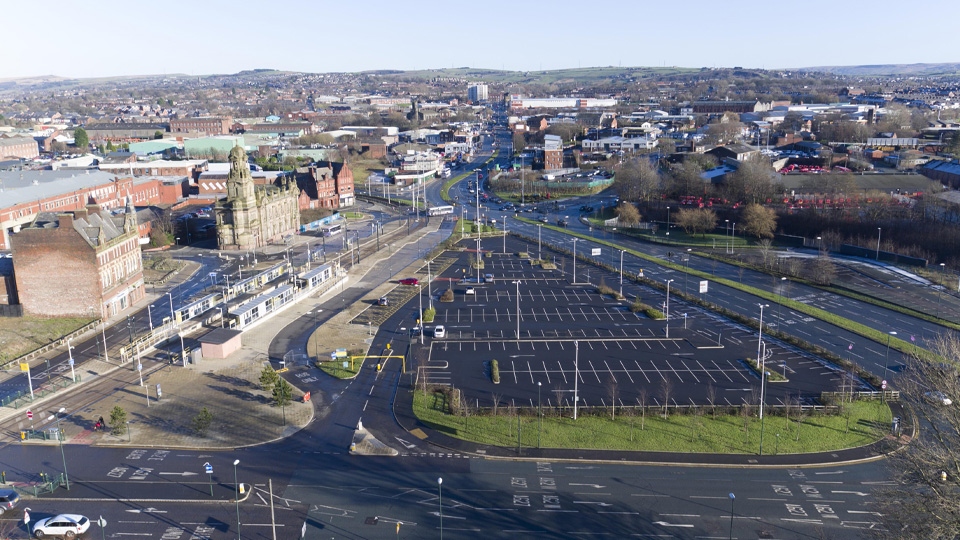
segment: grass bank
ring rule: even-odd
[[[536,447],[539,439],[541,447],[638,451],[661,451],[694,453],[759,454],[761,421],[755,416],[712,415],[710,407],[700,407],[696,413],[680,414],[673,412],[664,419],[661,409],[649,408],[643,413],[629,409],[618,410],[613,420],[608,410],[602,415],[582,411],[576,422],[570,418],[572,410],[565,410],[561,417],[554,410],[544,411],[541,428],[533,408],[520,416],[520,442],[523,447]],[[764,454],[789,454],[832,451],[865,445],[879,440],[890,425],[891,413],[886,404],[875,401],[862,401],[847,404],[840,415],[799,414],[795,411],[788,417],[767,413],[763,422]],[[516,414],[456,416],[451,414],[444,394],[417,392],[414,399],[414,411],[418,418],[432,428],[457,438],[481,444],[516,448],[518,440],[518,420]]]

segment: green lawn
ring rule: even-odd
[[[626,409],[617,412],[616,419],[611,421],[609,411],[602,416],[581,412],[577,421],[571,419],[572,410],[565,410],[562,417],[557,415],[555,410],[544,410],[540,443],[542,447],[702,453],[759,454],[761,421],[754,416],[748,417],[718,415],[714,420],[708,407],[703,407],[700,414],[678,414],[673,411],[665,420],[658,410],[649,408],[644,416]],[[861,401],[849,405],[847,414],[838,416],[807,415],[798,425],[795,413],[788,419],[767,413],[764,420],[764,454],[804,453],[828,451],[860,446],[879,440],[890,424],[891,412],[885,404],[874,401]],[[516,416],[494,416],[487,415],[463,417],[448,414],[444,396],[439,393],[425,394],[417,391],[414,400],[414,412],[424,423],[451,436],[481,444],[516,448],[518,423]],[[536,414],[520,417],[522,447],[537,447],[538,425]]]
[[[338,359],[334,361],[326,361],[317,363],[320,369],[327,374],[340,379],[352,379],[358,374],[360,369],[362,369],[363,361],[354,361],[353,365],[353,369],[343,367],[343,362],[346,361],[349,367],[350,363],[349,359]]]

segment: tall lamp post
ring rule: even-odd
[[[886,382],[888,372],[889,356],[891,337],[897,335],[897,331],[889,331],[888,334],[885,362],[884,369],[883,381]]]
[[[240,459],[235,459],[233,463],[235,476],[235,496],[236,508],[238,531],[238,540],[240,539],[241,531],[241,525],[239,507],[239,486],[237,474],[237,467],[240,462]]]
[[[63,442],[64,434],[60,426],[60,416],[66,409],[62,407],[47,419],[48,421],[56,419],[59,443],[63,463],[65,483],[67,490],[70,490],[69,479],[63,446]]]
[[[732,533],[734,514],[734,510],[735,494],[731,492],[728,496],[730,500],[731,504],[730,518],[729,535],[729,540],[732,540]]]
[[[937,319],[939,319],[940,315],[941,299],[944,281],[944,273],[945,263],[940,263],[940,273],[941,277],[940,282],[940,286],[938,290],[938,298],[937,315]]]
[[[578,240],[578,238],[573,238],[573,284],[576,284],[576,243]]]
[[[539,224],[537,225],[538,229],[538,260],[542,260],[541,251],[541,234],[542,226],[543,225]]]
[[[438,503],[440,523],[440,539],[442,540],[443,535],[442,522],[442,477],[439,477],[437,481],[438,485]]]
[[[67,344],[68,345],[69,363],[71,370],[71,375],[73,383],[76,383],[75,369],[74,366],[75,362],[72,356],[72,349],[76,347],[71,346],[71,339],[68,339]]]
[[[669,338],[669,300],[670,284],[675,280],[671,279],[666,281],[667,285],[666,294],[665,310],[666,320],[666,337]]]
[[[781,317],[781,312],[782,304],[784,297],[783,293],[784,289],[788,281],[786,276],[780,278],[781,284],[779,299],[778,306],[778,320],[782,320]]]
[[[623,298],[623,260],[624,250],[620,250],[620,285],[619,296]]]
[[[541,446],[542,419],[541,398],[541,390],[542,384],[539,380],[537,384],[538,390],[538,450]]]
[[[666,236],[669,236],[670,220],[670,206],[666,206],[667,214],[667,219],[666,228],[667,226]]]
[[[761,357],[763,309],[770,306],[766,304],[758,304],[760,308],[760,312],[758,336],[757,366],[761,375],[761,386],[759,416],[762,421],[763,419],[764,407],[765,375],[764,377],[765,367],[765,358]]]
[[[520,303],[519,288],[520,280],[513,282],[516,286],[516,293],[517,297],[516,302],[517,334],[517,339],[520,340]]]
[[[880,242],[882,229],[878,226],[878,236],[876,254],[876,259],[878,262],[879,258]]]

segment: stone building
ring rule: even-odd
[[[335,162],[327,162],[323,164],[315,164],[308,167],[297,169],[295,178],[300,191],[299,200],[299,210],[324,208],[333,209],[339,209],[355,205],[354,184],[352,171],[345,163]]]
[[[270,243],[282,241],[283,237],[295,233],[300,226],[299,190],[290,176],[279,180],[280,185],[256,185],[250,172],[245,151],[239,146],[230,151],[230,171],[227,178],[227,197],[218,201],[215,208],[218,243],[219,249],[232,250],[254,249]]]
[[[137,219],[132,200],[128,200],[125,214],[114,216],[96,204],[68,213],[40,213],[32,223],[11,236],[13,255],[16,293],[25,315],[56,317],[109,317],[122,312],[145,297]]]

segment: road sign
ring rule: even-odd
[[[601,255],[601,248],[592,248],[591,251],[591,256],[597,256]]]
[[[219,274],[217,272],[213,271],[211,272],[209,272],[208,275],[210,277],[215,277]]]
[[[212,474],[213,472],[213,468],[211,464],[208,463],[210,462],[206,462],[204,465],[205,471],[208,474]]]
[[[107,522],[101,515],[96,523],[102,528],[106,527],[107,523]]]
[[[137,368],[138,371],[142,371],[143,368],[142,363],[138,363]]]
[[[156,386],[157,397],[158,399],[163,396],[162,395],[161,385],[158,383]]]
[[[33,413],[31,410],[27,410],[26,413],[28,419],[32,419],[33,417]]]
[[[699,282],[699,291],[701,294],[709,292],[708,291],[708,282],[707,280],[703,280]]]
[[[887,381],[885,380],[883,380],[881,384],[881,388],[885,390],[887,386]]]

